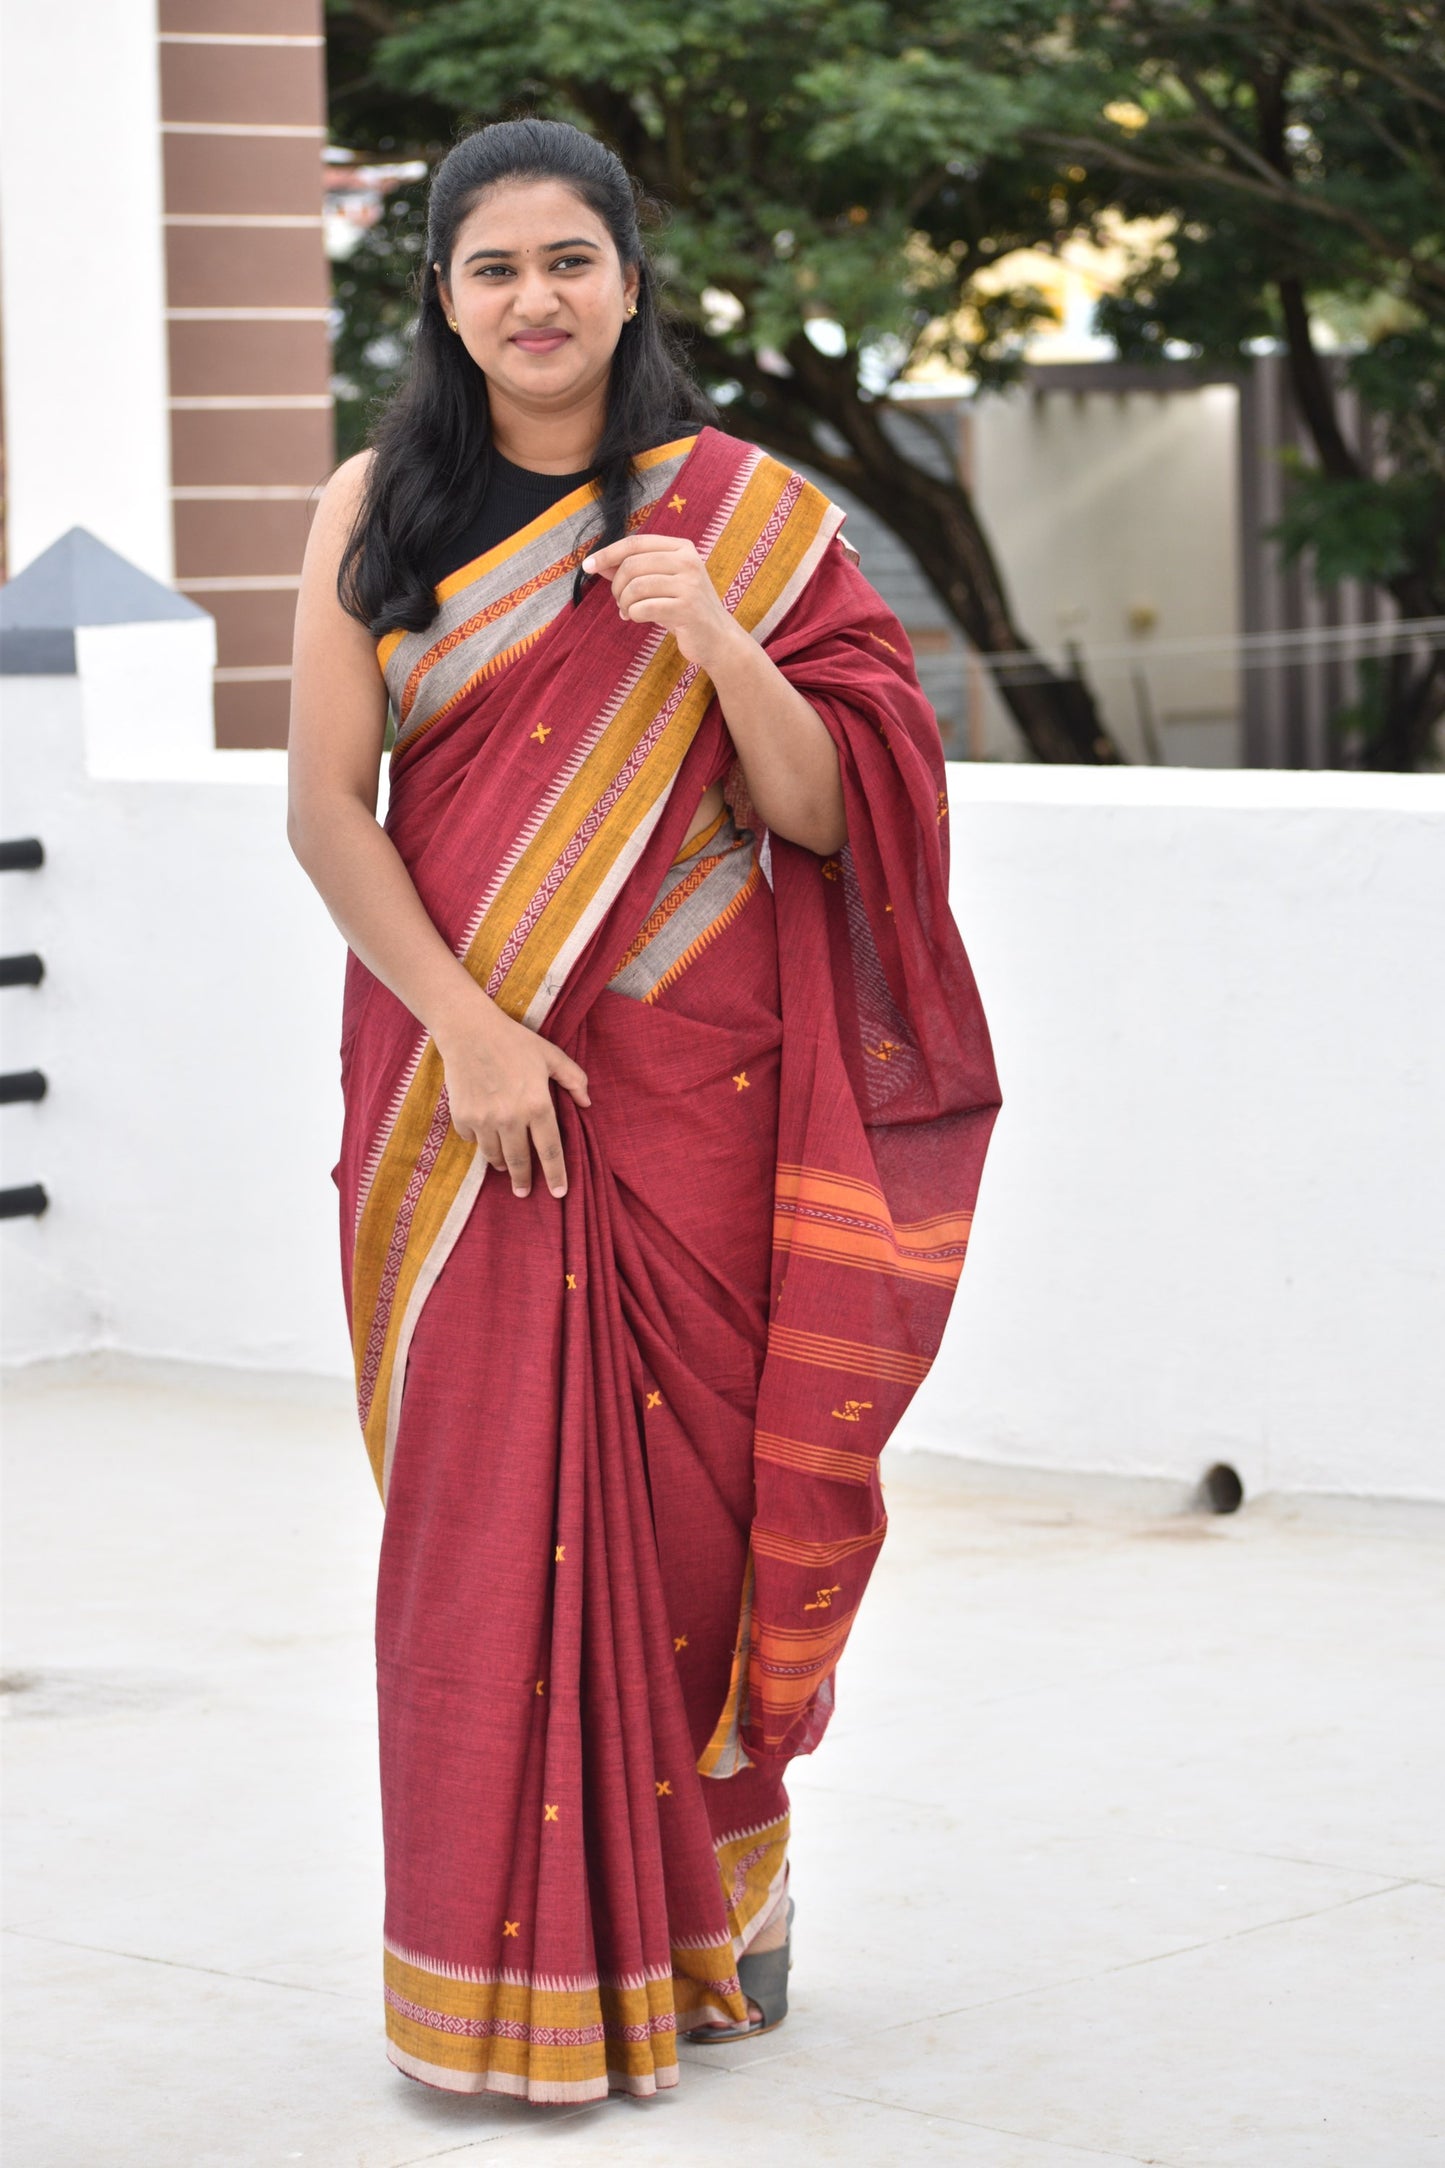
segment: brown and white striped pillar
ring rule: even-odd
[[[301,561],[314,498],[334,463],[327,315],[329,276],[323,241],[321,154],[326,132],[321,0],[160,0],[161,86],[176,584],[217,619],[216,739],[220,746],[279,746],[286,738],[291,627]]]

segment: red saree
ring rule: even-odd
[[[496,1001],[572,1053],[589,1073],[589,1111],[558,1095],[570,1190],[518,1200],[450,1127],[439,1055],[404,1007],[350,960],[344,1032],[343,1247],[362,1425],[386,1507],[376,1618],[387,1892],[385,1980],[389,2053],[402,2070],[441,2087],[566,2102],[675,2084],[677,2024],[745,2013],[735,1966],[784,1886],[787,1761],[822,1737],[838,1658],[884,1532],[877,1455],[935,1353],[956,1281],[998,1095],[983,1014],[946,901],[946,806],[938,735],[898,625],[837,541],[842,510],[754,447],[708,429],[647,456],[638,525],[692,537],[727,605],[822,715],[839,748],[851,840],[835,860],[724,822],[689,836],[702,791],[736,769],[713,688],[659,628],[620,621],[602,582],[574,610],[570,585],[596,516],[585,488],[442,586],[438,621],[381,647],[398,726],[387,824],[434,921]]]

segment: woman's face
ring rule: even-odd
[[[448,318],[455,318],[468,353],[487,376],[490,392],[500,391],[523,408],[568,407],[605,384],[626,313],[636,298],[639,280],[636,266],[624,268],[602,219],[560,181],[502,182],[489,189],[459,225],[450,264],[439,267],[439,285]]]

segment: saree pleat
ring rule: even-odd
[[[747,829],[731,745],[710,685],[658,629],[621,623],[595,590],[576,611],[565,602],[592,506],[586,490],[446,586],[437,627],[387,643],[383,660],[401,724],[388,824],[433,921],[501,1007],[554,1037],[589,1073],[590,1109],[557,1095],[570,1189],[518,1199],[450,1129],[439,1057],[402,1007],[352,960],[344,1034],[343,1244],[363,1428],[386,1505],[376,1611],[387,1900],[388,2050],[400,2068],[435,2085],[560,2103],[675,2084],[678,2025],[745,2015],[735,1965],[786,1885],[787,1761],[822,1737],[840,1653],[884,1532],[877,1454],[932,1358],[959,1271],[997,1094],[983,1016],[946,903],[946,809],[937,734],[895,621],[841,552],[838,508],[755,449],[708,431],[648,457],[639,523],[693,538],[726,604],[819,711],[838,744],[851,841],[832,861]],[[727,777],[736,816],[688,840],[690,815],[707,784]]]

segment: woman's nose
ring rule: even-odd
[[[525,271],[519,275],[514,300],[514,306],[518,314],[530,320],[542,319],[556,312],[558,299],[550,280],[543,273]]]

